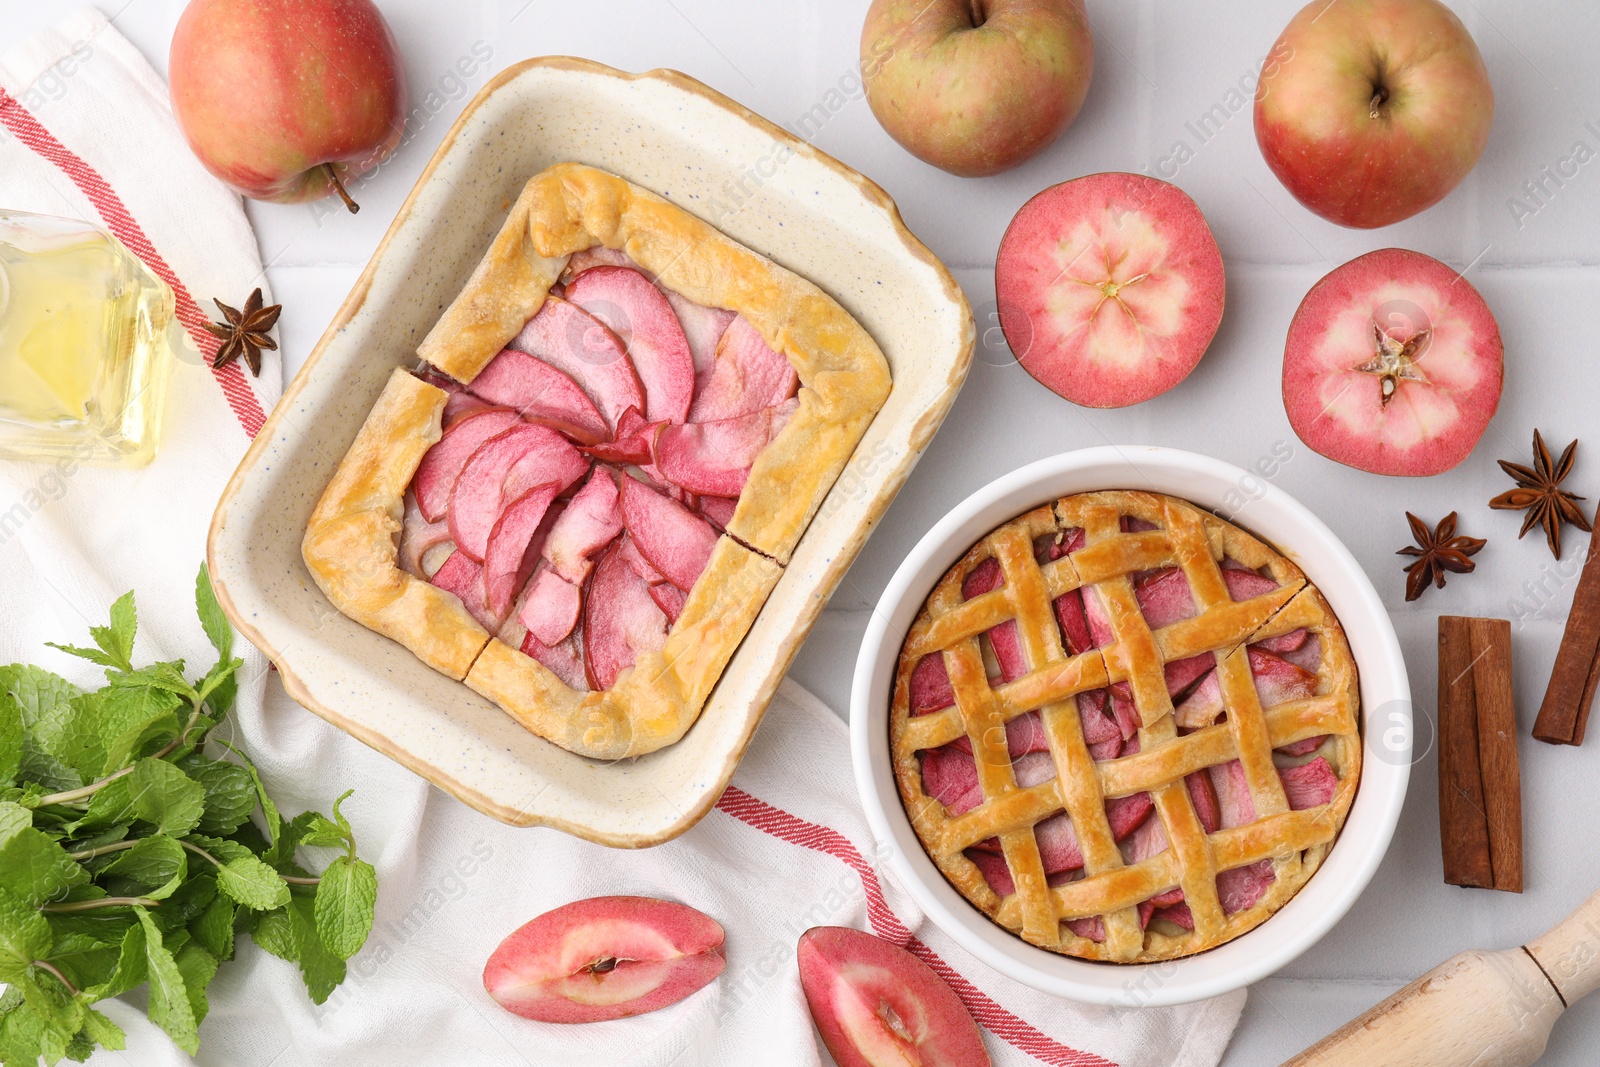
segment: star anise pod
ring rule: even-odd
[[[212,300],[225,317],[223,322],[204,324],[207,330],[223,340],[213,361],[213,368],[219,368],[242,356],[254,376],[259,376],[262,350],[277,350],[276,342],[267,334],[277,322],[281,311],[281,304],[263,308],[263,290],[256,288],[241,309],[236,309],[218,300]]]
[[[1456,535],[1457,513],[1451,512],[1432,529],[1423,521],[1407,511],[1406,516],[1417,544],[1400,549],[1397,554],[1419,557],[1404,568],[1407,575],[1406,601],[1414,601],[1422,595],[1430,581],[1438,588],[1444,588],[1446,572],[1471,573],[1476,565],[1469,557],[1475,554],[1486,544],[1486,540]]]
[[[1518,487],[1494,497],[1489,506],[1498,510],[1523,510],[1527,512],[1519,537],[1523,536],[1537,523],[1542,524],[1552,553],[1557,559],[1561,558],[1561,526],[1567,522],[1584,531],[1592,531],[1591,524],[1575,501],[1585,499],[1560,488],[1560,484],[1569,474],[1575,461],[1576,440],[1569,444],[1555,463],[1538,430],[1534,431],[1535,464],[1533,468],[1504,460],[1498,461],[1501,468],[1516,481]]]

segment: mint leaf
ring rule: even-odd
[[[44,918],[28,901],[7,889],[0,889],[0,982],[10,983],[25,975],[34,960],[45,957],[51,948],[52,938],[50,927]]]
[[[131,659],[137,627],[137,618],[133,592],[130,590],[112,604],[110,611],[111,623],[109,628],[91,627],[91,634],[98,645],[110,655],[115,656],[125,665],[125,669],[131,669]]]
[[[79,646],[75,646],[46,641],[46,646],[53,648],[75,657],[80,658],[112,670],[123,669],[123,664],[114,658],[101,650]]]
[[[174,711],[182,702],[180,697],[169,691],[153,686],[123,687],[112,686],[102,690],[100,703],[107,757],[101,773],[108,775],[125,766],[150,738],[161,733],[177,734],[179,728]]]
[[[45,744],[51,754],[70,766],[87,782],[99,776],[105,762],[105,745],[103,739],[100,696],[96,693],[79,693],[69,700],[70,715],[62,717],[58,731]]]
[[[316,847],[347,848],[348,839],[344,831],[335,823],[319,813],[312,811],[308,811],[297,817],[291,825],[298,831],[298,844]]]
[[[84,776],[73,768],[72,764],[55,753],[62,747],[62,735],[74,713],[72,702],[83,691],[53,673],[29,665],[15,664],[0,668],[0,705],[12,704],[22,724],[23,735],[18,774],[22,780],[36,782],[51,791],[75,788],[84,784]]]
[[[170,896],[182,883],[187,873],[187,857],[181,845],[171,837],[156,835],[139,840],[132,848],[116,854],[116,858],[96,875],[97,879],[112,877],[129,884],[117,887],[121,895],[138,895],[160,900]]]
[[[92,1043],[114,1051],[123,1050],[126,1046],[125,1034],[119,1026],[105,1015],[85,1005],[84,1026],[82,1033]]]
[[[185,665],[183,660],[153,663],[144,667],[109,675],[109,685],[124,688],[149,686],[173,693],[192,701],[196,692],[184,675]]]
[[[30,826],[15,831],[0,846],[0,886],[34,906],[59,898],[69,888],[89,881],[88,871],[70,858],[67,852],[48,835]]]
[[[159,759],[145,758],[136,764],[130,778],[134,807],[140,818],[155,825],[158,832],[180,837],[188,833],[198,825],[205,810],[206,793],[202,785],[190,778],[174,764]]]
[[[333,861],[323,873],[315,894],[314,907],[315,925],[320,938],[331,953],[341,959],[349,959],[361,948],[370,933],[373,924],[377,889],[376,872],[371,863],[342,856]]]
[[[267,823],[267,840],[269,844],[275,843],[281,835],[283,823],[278,808],[269,796],[256,768],[253,763],[242,751],[225,741],[216,741],[237,756],[249,775],[256,790],[257,796]]]
[[[9,787],[16,783],[22,766],[24,731],[20,706],[8,693],[0,692],[0,787]]]
[[[163,943],[161,934],[146,909],[137,908],[138,918],[144,932],[149,987],[148,1014],[151,1021],[165,1030],[178,1046],[193,1055],[198,1049],[197,1025],[185,980],[173,956]]]
[[[42,1018],[50,1028],[67,1040],[81,1028],[84,1009],[83,1005],[73,999],[62,984],[52,975],[39,971],[30,971],[16,977],[11,983],[22,995],[26,1008]]]
[[[247,770],[238,764],[197,755],[180,760],[178,765],[192,779],[200,784],[205,794],[203,814],[198,824],[200,830],[213,834],[232,834],[247,818],[258,802],[252,780]]]
[[[198,689],[198,699],[205,701],[218,719],[224,716],[234,703],[237,691],[237,672],[243,665],[243,659],[233,658],[216,663],[202,681]]]
[[[299,947],[296,941],[295,929],[290,917],[288,908],[258,914],[250,934],[258,946],[274,956],[289,962],[299,962]]]
[[[32,826],[33,812],[20,804],[10,801],[0,802],[0,844],[17,833]]]
[[[311,898],[296,895],[285,910],[288,914],[303,979],[313,1003],[322,1005],[346,976],[346,964],[323,944],[317,931]]]
[[[203,1021],[209,1010],[206,990],[216,973],[219,962],[217,958],[198,945],[191,943],[183,946],[176,954],[176,964],[185,984],[196,1026]]]
[[[144,927],[134,920],[134,925],[124,931],[117,957],[117,966],[107,980],[82,991],[95,1001],[105,997],[117,997],[143,984],[149,967],[144,956]]]
[[[227,839],[215,838],[196,833],[188,835],[187,841],[205,850],[224,864],[236,859],[255,856],[253,852],[245,845]]]
[[[219,660],[228,660],[231,656],[233,644],[233,630],[216,597],[206,563],[202,564],[196,579],[195,601],[198,615],[203,629],[214,648],[219,652]]]
[[[35,1067],[42,1056],[51,1064],[64,1055],[67,1038],[58,1031],[52,1031],[38,1015],[20,1005],[21,993],[15,992],[17,1005],[0,1014],[0,1063],[10,1067]]]
[[[290,888],[272,868],[254,856],[244,856],[229,861],[218,870],[217,887],[234,901],[257,910],[268,911],[281,907],[290,900]]]
[[[233,954],[235,905],[220,893],[196,919],[189,924],[188,929],[195,942],[220,959],[230,959]]]

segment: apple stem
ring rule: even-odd
[[[969,0],[969,15],[973,28],[980,28],[987,20],[987,14],[985,10],[985,0]]]
[[[351,196],[340,179],[334,166],[330,163],[325,163],[323,166],[338,195],[344,203],[351,214],[359,213],[360,207]]]
[[[1369,109],[1369,115],[1373,120],[1381,117],[1381,107],[1387,101],[1389,94],[1386,88],[1378,86],[1370,102]]]

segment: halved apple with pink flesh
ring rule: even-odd
[[[452,537],[458,548],[477,562],[483,562],[490,534],[506,505],[537,485],[555,481],[563,491],[586,473],[590,463],[555,430],[521,422],[487,441],[474,452],[461,471],[449,498],[448,519]]]
[[[515,411],[503,408],[493,408],[468,414],[450,426],[422,458],[414,478],[415,495],[421,515],[429,522],[438,522],[445,517],[452,491],[463,468],[485,442],[522,423]]]
[[[645,413],[650,421],[682,422],[686,418],[695,390],[695,370],[686,335],[673,309],[661,291],[638,271],[618,266],[601,266],[584,271],[568,286],[564,299],[590,313],[614,332],[622,342],[646,391]]]
[[[543,554],[558,574],[572,584],[581,586],[590,573],[592,557],[621,533],[623,525],[614,473],[603,467],[597,467],[594,473],[574,497],[545,542]]]
[[[620,503],[623,522],[639,551],[666,579],[683,591],[689,591],[709,561],[719,535],[707,521],[686,507],[624,473],[622,480]]]
[[[688,418],[689,422],[708,422],[734,418],[780,403],[793,396],[798,385],[798,376],[787,360],[769,346],[754,326],[741,317],[733,320],[721,336],[711,370],[698,385]]]
[[[589,686],[597,691],[609,689],[622,671],[631,667],[640,652],[659,651],[664,645],[669,625],[665,614],[650,595],[648,584],[636,574],[619,552],[614,541],[601,555],[587,588],[583,606],[584,660]]]
[[[1310,290],[1291,321],[1284,355],[1283,396],[1290,424],[1304,443],[1327,458],[1377,474],[1421,476],[1437,474],[1457,466],[1473,450],[1497,409],[1502,389],[1504,349],[1496,321],[1480,294],[1454,268],[1417,252],[1393,248],[1368,253],[1333,270]]]
[[[593,402],[571,377],[540,359],[509,347],[493,359],[472,382],[472,392],[490,403],[515,409],[526,419],[558,430],[580,444],[594,444],[610,436],[610,426]]]
[[[647,410],[643,387],[620,339],[606,326],[578,306],[555,297],[548,297],[538,313],[527,322],[509,346],[538,358],[566,374],[584,390],[606,417],[609,427],[616,428],[621,413],[629,407]]]
[[[663,427],[655,438],[654,447],[655,466],[666,480],[694,494],[732,498],[739,496],[756,459],[787,423],[799,406],[796,398],[778,405],[728,419]]]
[[[725,969],[723,929],[715,920],[686,905],[644,897],[614,896],[575,901],[537,917],[507,937],[488,959],[483,976],[484,988],[499,1005],[522,1017],[550,1023],[589,1023],[635,1016],[677,1003],[712,982]]]
[[[534,543],[551,504],[561,488],[560,483],[546,482],[519,496],[506,507],[491,529],[484,558],[484,578],[489,608],[497,618],[504,618],[509,612],[518,591],[526,582],[538,558],[538,547]]]
[[[808,1007],[829,1052],[841,1067],[927,1064],[942,1067],[987,1067],[989,1060],[976,1024],[953,990],[926,965],[905,949],[867,933],[844,927],[814,927],[800,936],[796,958]]]
[[[1137,174],[1102,172],[1049,187],[1026,203],[1009,225],[998,251],[995,280],[1002,330],[1019,363],[1042,384],[1074,403],[1092,407],[1123,407],[1153,398],[1181,382],[1197,365],[1219,327],[1224,307],[1224,272],[1220,250],[1197,204],[1172,184]]]

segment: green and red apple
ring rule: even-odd
[[[1078,115],[1093,76],[1093,42],[1081,0],[874,0],[867,14],[860,45],[863,77],[871,110],[888,133],[916,157],[952,173],[970,177],[990,175],[1018,165],[1050,145]]]
[[[372,0],[192,0],[179,20],[171,46],[169,78],[173,109],[194,153],[211,173],[249,198],[292,204],[339,194],[353,212],[356,208],[343,184],[389,157],[404,133],[406,90],[402,61],[392,33]]]
[[[1454,12],[1436,0],[1314,0],[1293,18],[1270,54],[1292,57],[1263,73],[1255,99],[1254,124],[1260,151],[1279,180],[1305,207],[1334,222],[1355,228],[1374,228],[1406,219],[1443,199],[1472,169],[1485,147],[1493,117],[1493,94],[1485,64],[1470,34]]]

